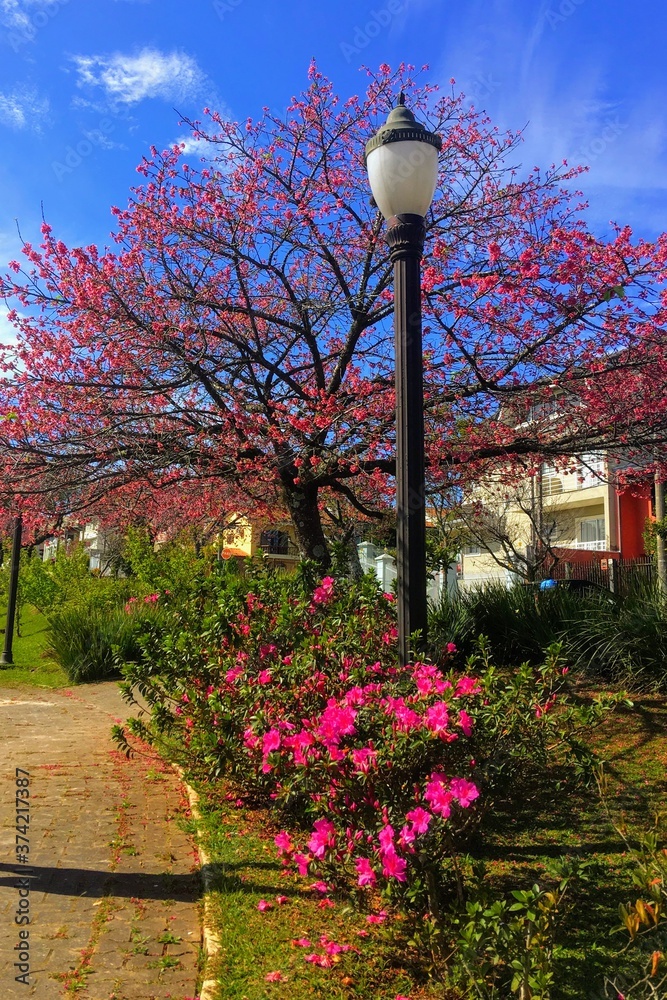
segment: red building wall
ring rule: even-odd
[[[623,491],[619,497],[619,529],[621,557],[625,559],[637,557],[645,553],[643,534],[645,527],[646,519],[652,516],[652,495],[651,488],[648,484],[644,487],[635,487],[632,491],[628,490]]]

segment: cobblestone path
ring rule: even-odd
[[[177,821],[188,807],[176,775],[157,758],[126,758],[116,751],[110,737],[111,726],[129,714],[114,682],[66,690],[0,689],[0,943],[0,997],[45,1000],[181,1000],[195,996],[200,939],[199,882],[193,845]],[[19,855],[29,858],[28,865],[16,860]],[[26,965],[30,972],[17,982]],[[28,914],[30,923],[16,923]],[[24,805],[29,801],[29,825]]]

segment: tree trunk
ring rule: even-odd
[[[286,476],[283,480],[283,495],[295,530],[298,546],[302,557],[317,562],[324,572],[331,568],[331,558],[326,538],[324,534],[318,500],[318,488],[314,485],[295,486]]]

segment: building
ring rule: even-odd
[[[645,555],[644,536],[647,521],[654,515],[652,486],[649,482],[631,487],[618,487],[617,466],[605,455],[584,455],[561,468],[543,464],[537,473],[510,491],[499,482],[477,487],[471,492],[467,505],[475,513],[468,518],[471,540],[462,550],[459,584],[467,587],[500,580],[508,585],[531,576],[543,577],[558,566],[566,574],[581,575],[583,565],[608,571],[615,560],[633,560]]]
[[[295,567],[300,557],[299,550],[295,540],[294,530],[291,523],[285,522],[274,524],[255,522],[244,516],[239,516],[233,525],[223,531],[220,537],[220,554],[223,559],[253,557],[261,553],[278,568],[290,570]]]

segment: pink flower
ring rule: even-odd
[[[376,877],[369,860],[366,858],[358,858],[354,861],[358,876],[358,885],[363,887],[366,886],[374,887],[376,883]]]
[[[277,729],[273,728],[265,734],[262,741],[263,751],[264,755],[276,750],[281,746],[281,737],[280,733]]]
[[[450,791],[453,796],[463,808],[470,806],[473,801],[479,796],[479,790],[475,784],[463,778],[454,778],[450,784]]]
[[[335,905],[333,901],[330,898],[326,897],[319,901],[317,905],[319,909],[333,908]]]
[[[467,676],[459,678],[455,692],[455,697],[474,695],[481,692],[481,686],[477,678]]]
[[[367,747],[352,750],[352,759],[356,769],[365,774],[369,772],[370,768],[374,765],[377,755],[376,751]]]
[[[269,972],[265,977],[265,982],[282,982],[286,981],[286,977],[279,971]]]
[[[295,947],[304,947],[306,948],[311,947],[311,943],[309,939],[305,938],[298,939],[292,939],[291,944]]]
[[[395,835],[392,826],[387,824],[382,829],[379,834],[378,839],[382,849],[387,850],[392,849]]]
[[[449,818],[451,811],[450,806],[453,796],[451,792],[447,790],[446,784],[446,780],[442,774],[433,773],[425,791],[424,798],[431,806],[432,811],[440,815],[444,818]]]
[[[366,919],[368,923],[378,925],[384,923],[387,918],[387,914],[386,911],[381,911],[377,914],[371,914],[367,915]]]
[[[310,889],[321,893],[326,894],[329,890],[329,886],[324,882],[320,880],[313,883],[309,886]]]
[[[314,953],[305,956],[305,961],[323,968],[330,968],[333,964],[331,956]]]
[[[419,806],[406,814],[406,820],[412,823],[412,826],[415,833],[422,834],[426,833],[432,818],[431,814]]]
[[[286,896],[282,895],[278,895],[277,897],[276,895],[276,901],[277,905],[281,906],[284,905],[289,902],[289,898]]]
[[[391,603],[393,603],[396,599],[395,595],[393,593],[385,592],[383,595],[384,599]]]
[[[272,679],[272,675],[270,670],[262,670],[258,675],[258,682],[263,685],[270,683]]]
[[[449,722],[448,707],[445,702],[437,702],[428,709],[426,713],[426,722],[427,728],[435,734],[439,734],[443,732],[447,729]]]
[[[366,929],[361,929],[356,931],[357,936],[362,937],[360,938],[365,938],[369,937],[369,933]]]
[[[303,877],[307,875],[311,859],[307,856],[299,853],[295,853],[293,859],[294,863],[296,864],[299,875]]]
[[[263,899],[259,901],[257,908],[260,912],[265,912],[273,909],[273,903]]]
[[[455,643],[451,642],[449,642],[446,647],[449,654],[453,654],[457,652],[457,647]]]
[[[279,853],[291,853],[293,849],[293,845],[289,835],[286,831],[282,831],[277,835],[275,836],[274,841]]]
[[[308,842],[308,847],[316,858],[323,859],[327,849],[333,847],[335,843],[335,828],[333,823],[325,819],[320,819],[315,822],[313,828],[315,831]]]
[[[282,662],[285,665],[289,665],[292,663],[293,657],[290,655],[286,655],[288,656],[283,657]]]
[[[401,883],[407,881],[406,872],[407,864],[406,860],[398,856],[394,848],[392,848],[381,853],[381,859],[383,867],[383,875],[387,878],[394,878]]]
[[[473,727],[473,721],[469,714],[464,710],[459,711],[459,723],[463,731],[464,735],[468,737],[472,735]]]

